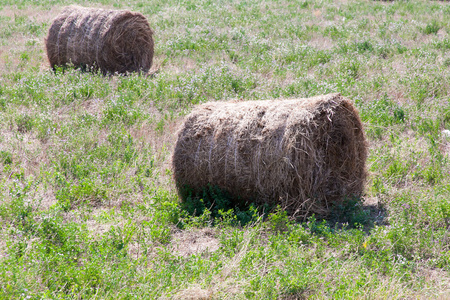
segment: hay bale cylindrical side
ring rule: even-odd
[[[48,59],[52,68],[69,64],[89,70],[99,70],[104,73],[148,72],[152,64],[154,50],[153,33],[146,18],[142,14],[125,10],[111,10],[88,8],[77,6],[69,6],[64,9],[61,14],[56,17],[51,26],[45,41]]]
[[[188,192],[198,194],[208,185],[216,186],[232,195],[234,201],[250,201],[256,203],[280,204],[292,214],[305,216],[311,213],[328,214],[331,203],[341,203],[346,197],[361,196],[366,176],[365,164],[367,156],[367,145],[362,125],[357,111],[350,101],[339,94],[331,94],[312,98],[303,99],[237,102],[216,102],[200,105],[186,118],[179,132],[172,160],[174,178],[183,201]]]

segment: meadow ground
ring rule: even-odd
[[[450,3],[437,1],[360,1],[208,0],[126,1],[104,0],[100,2],[3,0],[0,7],[0,299],[284,299],[323,298],[406,299],[450,297],[450,168],[449,164],[450,136],[445,133],[450,127],[449,83],[450,79]],[[327,220],[315,215],[303,220],[290,218],[281,208],[266,210],[253,206],[243,209],[204,207],[193,216],[180,206],[170,168],[170,156],[176,138],[174,134],[183,117],[199,102],[235,99],[245,100],[305,97],[338,91],[353,100],[360,112],[370,146],[368,162],[369,175],[363,198],[337,208]],[[154,76],[104,76],[71,69],[52,72],[46,59],[44,39],[52,20],[64,6],[75,2],[82,5],[107,8],[126,8],[144,13],[155,32]],[[210,190],[208,198],[223,199],[220,191]]]

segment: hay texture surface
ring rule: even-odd
[[[200,105],[187,117],[179,132],[172,160],[174,177],[182,199],[186,201],[187,192],[201,193],[202,189],[209,184],[221,188],[231,194],[235,203],[250,201],[254,203],[281,204],[291,215],[304,216],[312,213],[327,214],[332,203],[340,203],[347,197],[358,196],[362,194],[366,173],[365,165],[367,154],[367,145],[358,113],[350,101],[339,94],[330,94],[311,98],[286,100],[235,102],[216,102]]]
[[[140,13],[123,10],[108,10],[82,7],[78,6],[69,6],[64,9],[61,14],[56,17],[51,26],[45,41],[48,59],[52,67],[64,66],[70,63],[77,67],[93,70],[99,70],[103,73],[122,73],[138,71],[148,72],[152,64],[154,48],[153,33],[146,18]]]

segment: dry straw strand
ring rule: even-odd
[[[294,216],[305,216],[315,213],[325,215],[330,212],[331,204],[342,203],[347,197],[362,196],[366,173],[367,144],[359,114],[349,99],[337,94],[330,94],[311,98],[297,99],[236,102],[213,102],[200,105],[187,116],[179,132],[172,159],[172,163],[174,178],[182,199],[186,200],[186,190],[199,194],[206,185],[214,185],[230,193],[236,203],[249,201],[258,203],[279,204]]]
[[[52,68],[69,64],[86,69],[97,71],[98,69],[104,74],[108,73],[147,72],[151,69],[154,51],[153,32],[147,20],[142,14],[125,10],[110,10],[72,6],[68,6],[54,20],[49,30],[48,35],[45,41],[48,59]]]

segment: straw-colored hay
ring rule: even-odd
[[[357,111],[350,101],[339,94],[330,94],[312,98],[285,100],[234,102],[216,102],[200,105],[187,117],[179,133],[172,160],[174,178],[183,200],[186,200],[187,192],[200,193],[205,186],[212,185],[224,190],[231,194],[236,204],[249,201],[257,203],[279,204],[292,215],[305,216],[315,212],[324,215],[330,212],[331,204],[341,203],[348,197],[361,196],[366,175],[365,165],[367,154],[367,145],[362,125]]]
[[[48,58],[52,68],[69,64],[85,69],[96,70],[100,69],[103,74],[109,73],[144,72],[148,72],[152,64],[154,48],[153,33],[146,18],[142,14],[125,10],[110,10],[91,8],[86,8],[78,6],[69,6],[64,9],[61,14],[56,17],[50,28],[45,42]]]

